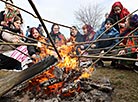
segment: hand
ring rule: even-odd
[[[119,46],[124,46],[124,44],[122,43],[120,43]]]
[[[48,39],[49,38],[45,37],[45,41],[48,41]]]
[[[38,56],[35,54],[34,54],[30,57],[35,58]]]
[[[118,55],[122,55],[125,54],[125,50],[120,50],[122,51],[119,51]]]
[[[138,48],[136,48],[135,52],[138,52]]]
[[[94,44],[92,44],[91,47],[94,48],[97,46]]]
[[[17,38],[16,38],[11,41],[14,43],[19,43],[21,41]]]
[[[79,48],[84,49],[84,46],[82,45],[79,46],[81,47]]]
[[[100,54],[104,54],[104,50],[103,49],[100,53]]]
[[[6,26],[8,24],[4,21],[1,21],[1,25]]]
[[[118,25],[123,28],[127,26],[126,25],[125,23],[119,23]]]

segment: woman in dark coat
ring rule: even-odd
[[[51,28],[51,30],[50,34],[53,40],[56,45],[56,46],[60,46],[66,44],[66,39],[64,35],[59,31],[60,28],[58,24],[53,24]],[[48,42],[50,42],[49,39]]]
[[[30,56],[35,59],[35,62],[33,63],[36,63],[47,56],[48,53],[46,45],[42,44],[41,43],[41,47],[32,45],[31,46],[27,46],[27,49]],[[40,34],[38,29],[36,27],[32,27],[30,30],[30,35],[28,37],[38,40],[36,41],[29,40],[26,42],[33,43],[37,43],[38,41],[41,42],[46,43],[46,41],[45,37]]]
[[[21,67],[21,63],[17,60],[10,57],[7,56],[9,55],[6,55],[2,54],[7,52],[6,51],[14,50],[12,49],[14,48],[8,45],[0,45],[0,69],[15,69],[19,70],[23,69]],[[5,29],[13,32],[18,34],[19,33],[20,35],[21,31],[20,27],[21,25],[21,18],[17,16],[15,16],[12,23],[8,26],[3,26],[3,29]],[[5,32],[1,32],[0,37],[0,39],[6,41],[4,42],[8,42],[17,43],[22,42],[19,36],[15,35]]]
[[[72,26],[70,30],[70,39],[69,37],[68,42],[84,42],[85,41],[83,35],[79,32],[75,26]],[[76,53],[77,55],[81,53],[82,47],[81,49],[81,45],[77,45],[79,46],[76,46]]]

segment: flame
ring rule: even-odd
[[[89,78],[92,74],[92,73],[94,70],[95,69],[90,67],[89,69],[85,69],[81,76],[79,77],[80,79],[83,78]]]
[[[75,54],[74,49],[74,45],[64,45],[59,48],[58,49],[58,50],[60,54],[63,59],[59,61],[56,65],[53,66],[48,70],[37,76],[31,80],[29,82],[29,88],[27,89],[31,90],[33,86],[37,87],[37,91],[40,91],[41,90],[40,86],[40,82],[41,83],[48,81],[50,80],[48,79],[54,78],[56,81],[57,77],[53,74],[55,73],[53,73],[56,67],[61,68],[59,69],[63,69],[65,70],[64,73],[65,74],[64,77],[68,75],[70,71],[75,70],[76,72],[79,71],[81,72],[81,69],[77,66],[79,66],[78,62],[78,58],[76,57],[74,57],[70,56]],[[49,85],[46,87],[45,88],[45,93],[48,94],[54,93],[58,94],[60,93],[62,94],[60,91],[64,85],[65,83],[63,79],[62,81]],[[93,71],[93,68],[87,68],[89,69],[84,69],[81,75],[76,78],[74,78],[73,82],[77,84],[77,80],[81,79],[82,78],[89,78],[91,75]],[[80,87],[78,86],[77,88],[69,90],[68,92],[63,94],[65,97],[66,96],[71,96],[75,91],[79,92],[80,91]],[[52,50],[47,50],[47,53],[52,54],[53,54],[54,51]],[[73,79],[72,77],[70,80]],[[74,73],[73,75],[75,75]]]

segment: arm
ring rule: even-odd
[[[21,42],[19,37],[15,35],[9,34],[11,33],[3,32],[2,31],[2,35],[1,35],[4,40],[10,42],[16,43]]]
[[[105,31],[105,27],[102,28],[95,33],[94,36],[93,40],[95,40]]]
[[[120,33],[114,28],[112,28],[114,32],[113,31],[113,35],[115,38],[118,37],[119,37]],[[120,41],[118,40],[120,39],[115,39],[113,43],[114,44],[118,43]]]
[[[35,54],[36,54],[35,46],[27,46],[27,49],[30,56],[34,55]]]

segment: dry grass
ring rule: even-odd
[[[95,73],[94,73],[92,77],[94,79],[92,80],[97,80],[101,78],[107,78],[109,79],[111,83],[114,88],[114,90],[112,94],[112,97],[113,101],[111,102],[138,102],[138,73],[136,73],[133,71],[129,69],[130,70],[126,69],[128,70],[122,69],[117,69],[106,67],[104,68],[97,68]]]

